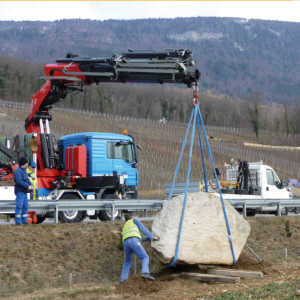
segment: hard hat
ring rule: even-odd
[[[32,168],[36,168],[36,163],[32,161],[30,164],[30,165]]]

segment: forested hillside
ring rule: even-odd
[[[125,129],[134,137],[135,141],[141,145],[142,149],[139,153],[138,169],[139,173],[139,190],[155,190],[162,189],[164,183],[172,182],[174,174],[181,151],[187,128],[187,124],[170,122],[166,124],[155,120],[139,118],[138,115],[134,117],[127,117],[88,111],[60,108],[56,108],[50,111],[54,119],[50,122],[51,131],[58,139],[62,136],[75,133],[93,131],[97,132],[120,133]],[[244,142],[256,143],[256,137],[252,129],[231,127],[206,126],[206,131],[210,137],[209,141],[215,165],[224,168],[224,163],[229,163],[231,158],[246,160],[252,162],[261,160],[275,169],[280,178],[300,178],[300,151],[273,148],[269,149],[245,146]],[[24,120],[29,115],[30,104],[0,101],[0,130],[1,136],[9,136],[24,133]],[[260,143],[276,146],[282,145],[299,146],[300,136],[286,136],[285,134],[260,131]],[[196,131],[193,153],[190,181],[195,182],[204,179],[203,174],[198,134]],[[189,137],[184,153],[177,181],[185,182],[189,153]],[[205,162],[209,179],[213,179],[212,169],[208,153],[204,146]],[[192,108],[191,100],[189,104],[189,115],[191,114]],[[267,115],[267,108],[263,108],[262,115]],[[212,95],[210,100],[214,101]],[[224,107],[225,102],[221,102]]]
[[[260,90],[263,94],[265,99],[271,101],[287,101],[291,103],[296,100],[300,92],[299,61],[300,38],[299,40],[300,23],[274,21],[252,20],[233,18],[197,17],[193,18],[128,20],[111,20],[103,21],[74,19],[50,22],[34,21],[36,22],[24,21],[19,22],[5,21],[0,21],[0,54],[5,54],[30,61],[48,63],[65,56],[69,51],[84,56],[98,57],[109,56],[114,52],[121,53],[129,48],[136,49],[187,48],[192,49],[198,66],[202,73],[200,84],[202,90],[209,90],[219,94],[226,94],[235,98],[249,99],[252,90]],[[3,62],[0,67],[3,71]]]
[[[192,108],[193,90],[176,85],[124,84],[101,83],[85,88],[83,92],[76,92],[67,97],[63,102],[58,103],[57,107],[76,109],[96,113],[155,120],[165,118],[168,122],[185,123],[189,120]],[[293,136],[300,133],[300,106],[286,103],[274,103],[266,101],[262,92],[253,89],[249,101],[222,94],[217,95],[208,91],[199,93],[199,101],[205,125],[223,127],[248,128],[253,129],[255,124],[259,126],[258,131],[267,130],[276,133],[283,133]],[[38,78],[43,75],[43,68],[42,64],[28,62],[0,54],[0,66],[4,66],[0,70],[0,100],[21,102],[30,104],[32,96],[42,85],[44,81]]]

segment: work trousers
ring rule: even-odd
[[[26,224],[28,223],[28,219],[27,221],[28,215],[28,201],[27,194],[23,192],[17,192],[16,195],[16,200],[15,219],[15,223],[18,224],[22,224],[20,223]]]
[[[132,252],[134,253],[141,259],[142,263],[142,274],[145,273],[149,274],[149,257],[146,252],[141,243],[142,243],[140,239],[136,237],[132,237],[125,240],[124,243],[125,261],[122,270],[121,279],[121,283],[127,279],[128,279],[130,271],[131,265]]]

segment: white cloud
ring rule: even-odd
[[[166,18],[185,17],[208,16],[227,17],[238,17],[252,19],[259,19],[289,21],[300,22],[300,1],[216,1],[134,1],[46,1],[0,1],[0,20],[13,20],[17,21],[24,20],[54,20],[75,18],[104,20],[110,19]]]

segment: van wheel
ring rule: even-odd
[[[62,211],[58,212],[58,217],[62,224],[63,223],[74,223],[81,222],[85,217],[85,211],[70,210],[68,211]],[[78,195],[72,194],[66,194],[62,196],[61,199],[73,199],[75,198],[80,199]]]
[[[98,218],[102,221],[110,221],[111,219],[111,209],[106,209],[108,210],[100,210],[98,216]],[[122,210],[114,210],[114,216],[115,220],[120,220],[122,216]],[[102,199],[110,199],[114,200],[118,199],[118,196],[116,195],[111,194],[107,194],[103,196]]]

